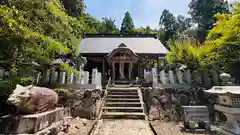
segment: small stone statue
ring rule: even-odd
[[[50,110],[55,109],[58,102],[58,94],[54,91],[50,89],[42,87],[38,87],[30,85],[30,86],[23,87],[23,86],[17,84],[16,88],[13,92],[9,97],[7,101],[9,103],[14,105],[23,112],[26,113],[37,113],[44,112]]]

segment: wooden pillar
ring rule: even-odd
[[[129,80],[133,79],[132,78],[132,62],[130,62],[129,65]]]
[[[114,84],[115,81],[115,62],[113,62],[112,65],[112,75],[113,73],[112,80]]]
[[[137,66],[138,74],[138,79],[140,75],[140,65],[138,60]]]
[[[120,78],[123,79],[125,78],[124,73],[124,63],[125,62],[121,61],[119,63],[119,68]]]
[[[119,68],[120,78],[122,78],[122,62],[120,60],[119,64]]]
[[[105,67],[105,59],[104,57],[102,64],[102,82],[101,80],[102,84],[103,86],[104,84],[106,75],[105,72],[106,72]]]

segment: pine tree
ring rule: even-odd
[[[120,32],[122,34],[132,34],[134,31],[134,24],[131,16],[129,12],[126,12],[123,20]]]

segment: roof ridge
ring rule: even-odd
[[[122,38],[120,37],[127,38],[134,38],[132,37],[137,38],[157,38],[157,35],[155,34],[103,34],[97,33],[99,34],[87,33],[83,33],[83,38],[87,38],[85,37],[89,38],[100,37],[104,37],[108,38],[111,37],[115,37]]]

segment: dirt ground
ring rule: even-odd
[[[90,134],[93,135],[154,135],[149,125],[149,122],[144,120],[99,120],[98,123],[93,130],[94,131]],[[205,134],[198,134],[181,132],[181,123],[168,122],[156,121],[152,121],[151,124],[157,133],[159,135],[207,135]],[[94,124],[94,122],[95,121],[77,118],[72,120],[67,131],[63,132],[61,132],[57,135],[87,135],[92,128]]]
[[[77,118],[73,120],[72,120],[67,131],[58,133],[58,135],[88,135],[88,134],[92,128],[94,124],[94,121],[92,120],[90,120]]]
[[[208,134],[203,134],[189,133],[181,132],[181,123],[167,122],[156,121],[152,121],[151,123],[153,127],[157,133],[159,135],[206,135]]]
[[[95,131],[92,135],[153,135],[153,132],[152,132],[150,127],[148,121],[140,120],[102,120],[100,124],[99,122],[99,127],[97,127]]]

